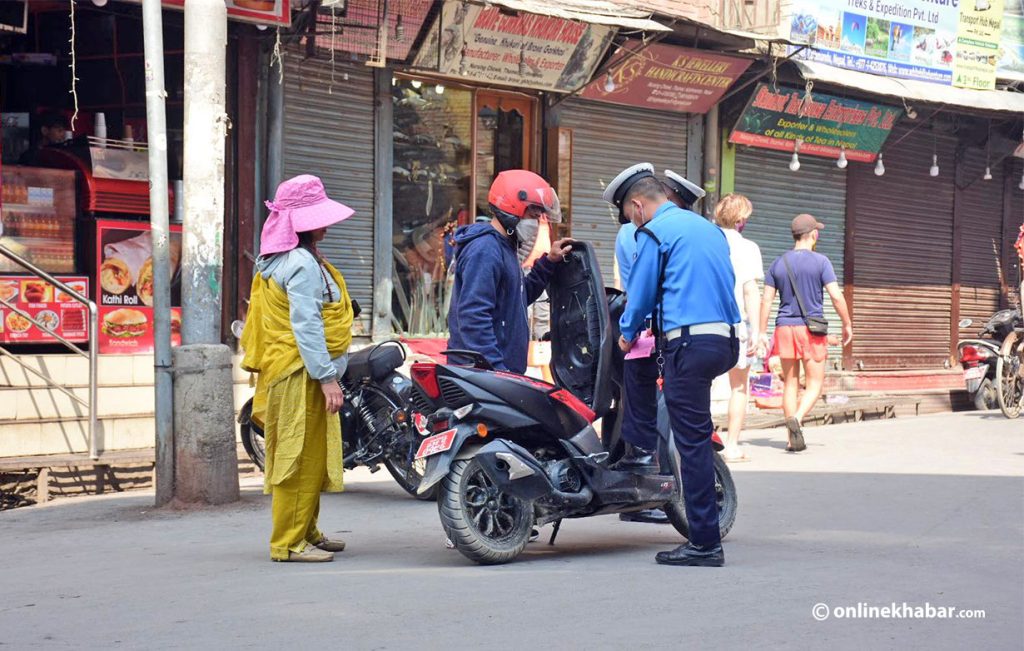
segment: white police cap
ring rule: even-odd
[[[619,210],[619,220],[624,223],[623,202],[631,187],[642,178],[655,177],[654,168],[651,163],[638,163],[620,172],[606,187],[602,195],[603,200],[616,206]]]
[[[680,196],[686,204],[691,206],[706,195],[705,190],[674,172],[670,170],[664,170],[665,185],[671,190]]]

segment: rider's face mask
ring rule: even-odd
[[[537,239],[540,225],[539,220],[535,218],[522,218],[517,224],[515,230],[516,238],[519,244],[519,250],[521,254],[525,251],[525,255],[529,255]]]

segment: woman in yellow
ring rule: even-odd
[[[343,541],[325,536],[317,526],[321,491],[338,492],[343,491],[340,420],[335,415],[344,403],[339,381],[346,367],[353,317],[352,305],[342,275],[319,254],[316,244],[324,238],[327,227],[349,218],[355,211],[328,198],[319,177],[302,175],[280,184],[273,202],[266,202],[271,212],[262,230],[260,253],[251,291],[249,312],[241,340],[244,351],[243,368],[257,374],[252,418],[264,428],[266,449],[265,492],[272,495],[271,559],[275,561],[304,562],[327,562],[346,547]]]

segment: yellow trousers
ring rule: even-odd
[[[309,543],[317,541],[322,537],[317,525],[320,502],[320,495],[326,475],[327,456],[326,433],[322,430],[306,431],[306,433],[296,472],[280,483],[272,486],[272,515],[271,558],[285,560],[291,552],[300,552]]]

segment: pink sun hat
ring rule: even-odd
[[[280,183],[274,200],[265,202],[271,212],[263,227],[261,237],[260,256],[267,255],[293,250],[299,243],[298,233],[325,228],[345,220],[352,216],[355,212],[352,208],[328,198],[321,179],[312,175],[301,175]]]

